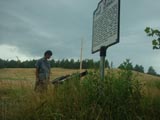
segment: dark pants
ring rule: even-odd
[[[38,92],[46,92],[48,88],[48,80],[44,79],[46,80],[40,80],[36,81],[35,86],[35,91]]]

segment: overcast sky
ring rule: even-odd
[[[80,53],[80,44],[82,39],[84,39],[84,43],[83,56],[84,59],[88,58],[90,59],[99,60],[99,52],[91,55],[92,38],[92,34],[93,12],[97,7],[97,5],[100,0],[0,0],[0,59],[12,59],[16,60],[16,56],[18,56],[20,60],[37,59],[43,56],[44,51],[49,49],[53,51],[53,58],[56,59],[70,58],[79,59]],[[147,37],[144,31],[145,27],[148,26],[155,28],[160,28],[160,0],[121,0],[120,32],[120,43],[110,47],[107,51],[106,59],[113,62],[114,67],[116,67],[121,63],[127,59],[130,59],[133,65],[137,64],[145,66],[144,67],[146,71],[149,66],[153,66],[159,74],[160,72],[160,50],[152,50],[151,40],[152,38]]]

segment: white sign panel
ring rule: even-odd
[[[120,11],[120,0],[101,0],[98,5],[97,9],[94,11],[93,18],[93,26],[92,43],[92,53],[99,51],[102,46],[107,47],[108,47],[119,42],[119,29]]]

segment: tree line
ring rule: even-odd
[[[127,70],[131,70],[143,73],[146,73],[144,71],[144,67],[141,65],[135,64],[137,65],[133,66],[131,61],[128,59],[127,58],[125,62],[124,60],[124,62],[120,64],[118,68],[121,69]],[[158,76],[160,76],[158,73],[157,75],[157,73],[153,67],[154,66],[150,66],[148,69],[147,74]]]
[[[10,60],[6,60],[0,59],[0,68],[35,68],[35,65],[37,60],[30,60],[22,61]],[[79,69],[80,63],[80,61],[79,60],[69,59],[71,60],[67,59],[57,60],[51,59],[50,61],[51,67],[63,68],[70,69]],[[99,61],[95,61],[92,59],[86,59],[81,62],[83,62],[82,67],[84,69],[88,69],[99,68],[100,61],[99,63]],[[105,66],[108,67],[109,67],[109,63],[107,59],[105,62]]]
[[[14,60],[6,60],[0,59],[0,68],[35,68],[35,66],[36,60],[28,60],[24,61],[16,60],[18,61]],[[80,63],[80,61],[79,60],[69,59],[71,60],[67,59],[57,60],[51,59],[50,61],[51,67],[59,68],[74,69],[79,69]],[[135,64],[137,65],[133,66],[131,61],[129,59],[125,59],[127,60],[125,61],[118,66],[119,69],[131,70],[143,73],[145,73],[144,71],[144,67],[141,65]],[[81,62],[83,62],[82,67],[84,69],[98,69],[100,64],[100,61],[95,61],[92,59],[86,59]],[[147,74],[156,75],[158,75],[159,76],[155,70],[151,65],[148,69]],[[108,68],[112,68],[113,64],[112,66],[113,63],[111,61],[111,65],[108,61],[109,60],[105,60],[105,67]]]

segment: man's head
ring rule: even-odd
[[[49,59],[52,55],[52,51],[48,50],[44,53],[44,57],[47,59]]]

